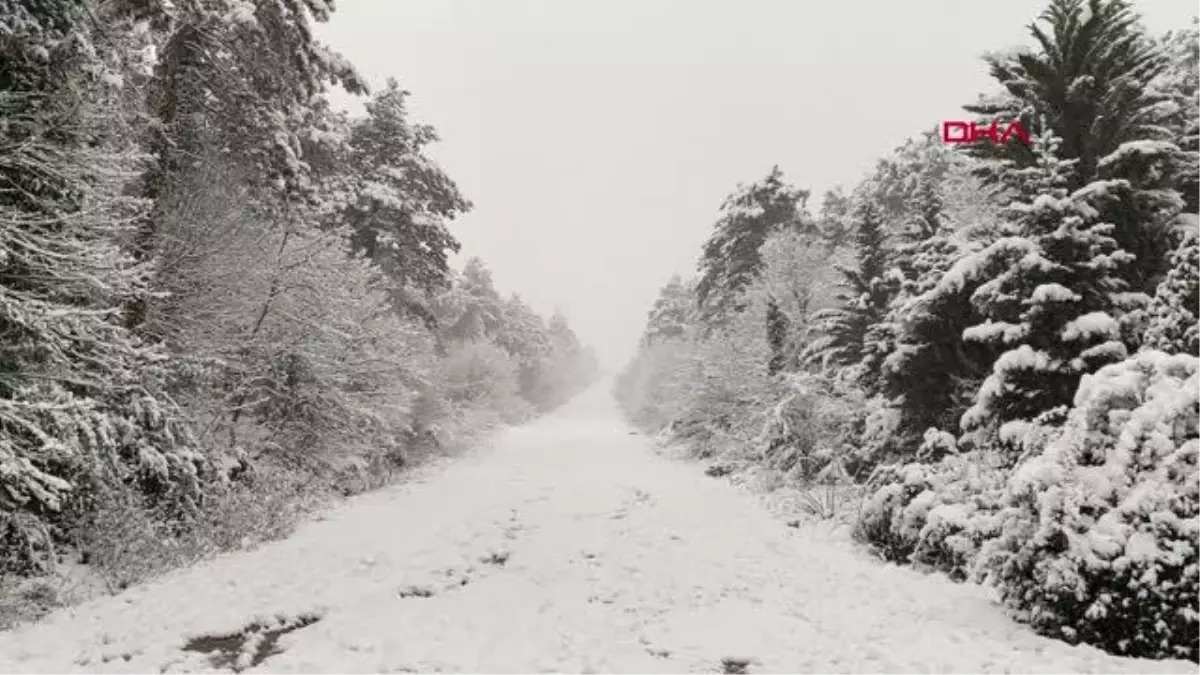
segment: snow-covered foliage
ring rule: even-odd
[[[971,305],[984,321],[963,331],[964,341],[984,343],[997,354],[988,377],[981,384],[972,406],[963,414],[962,427],[976,447],[990,443],[1009,444],[998,433],[1009,422],[1033,423],[1041,414],[1068,403],[1081,375],[1126,356],[1126,349],[1118,319],[1146,299],[1124,292],[1129,287],[1122,275],[1134,260],[1130,253],[1117,248],[1110,223],[1097,222],[1098,212],[1110,200],[1129,199],[1127,184],[1120,182],[1096,182],[1067,196],[1061,187],[1060,168],[1051,144],[1037,147],[1042,159],[1040,172],[1023,172],[1021,181],[1029,181],[1043,190],[1029,201],[1017,200],[1008,206],[1014,220],[1014,234],[960,260],[945,274],[931,295],[969,296]]]
[[[715,473],[772,471],[784,476],[774,484],[805,485],[826,470],[856,479],[876,468],[855,532],[859,540],[887,559],[977,581],[989,570],[1013,606],[1041,632],[1123,653],[1196,659],[1196,384],[1198,276],[1196,223],[1197,47],[1195,27],[1153,41],[1126,0],[1051,0],[1030,31],[1035,46],[993,53],[985,59],[1000,89],[965,107],[987,124],[1015,120],[1031,133],[1032,143],[976,143],[960,153],[929,133],[904,143],[852,190],[831,189],[815,219],[802,213],[772,233],[763,195],[807,194],[770,180],[736,192],[701,256],[700,312],[682,321],[664,322],[684,288],[661,300],[647,334],[669,327],[670,338],[647,340],[619,385],[618,395],[634,421],[721,461]],[[841,277],[841,296],[829,296],[830,280]],[[829,302],[812,314],[814,289]]]
[[[509,423],[521,421],[529,415],[528,403],[520,399],[518,371],[509,354],[499,347],[485,341],[473,341],[454,346],[441,366],[441,385],[448,400],[487,411],[490,423],[502,422]]]
[[[1182,152],[1179,160],[1181,175],[1179,191],[1186,204],[1184,211],[1192,214],[1200,211],[1200,106],[1200,17],[1194,17],[1189,28],[1168,33],[1161,38],[1160,44],[1166,55],[1167,67],[1150,83],[1150,87],[1168,100],[1162,107],[1166,115],[1165,124],[1174,137],[1174,142]]]
[[[1062,431],[1044,450],[1021,464],[1011,477],[999,519],[1003,533],[987,544],[982,565],[1015,615],[1041,632],[1071,641],[1094,644],[1119,654],[1200,659],[1200,452],[1200,360],[1193,354],[1171,355],[1150,349],[1083,378]]]
[[[787,481],[801,485],[824,481],[851,482],[868,466],[861,454],[857,443],[865,415],[865,404],[861,390],[840,381],[817,375],[791,373],[786,377],[773,406],[768,409],[759,434],[754,440],[751,457],[758,458],[766,468],[778,471]]]
[[[5,46],[24,55],[0,64],[0,77],[17,86],[0,94],[0,162],[7,186],[0,194],[0,413],[0,536],[4,537],[3,572],[40,572],[53,565],[63,529],[86,517],[92,501],[109,491],[133,491],[182,518],[192,517],[201,500],[210,467],[180,409],[165,391],[169,374],[166,350],[145,343],[122,325],[122,304],[150,294],[146,270],[118,246],[149,205],[121,193],[144,157],[122,132],[122,118],[108,119],[100,111],[114,94],[102,77],[98,85],[88,78],[108,71],[92,49],[89,19],[75,8],[62,6],[60,15],[9,6],[0,21],[6,33]]]
[[[694,324],[696,312],[694,289],[685,284],[679,276],[675,276],[661,289],[660,294],[649,313],[643,340],[644,345],[652,345],[663,340],[677,339],[684,336],[689,326]]]
[[[704,246],[700,262],[700,273],[695,290],[698,304],[710,319],[740,309],[738,298],[743,290],[759,276],[763,266],[760,250],[766,240],[773,232],[789,228],[802,231],[813,226],[805,206],[809,193],[785,182],[781,171],[776,165],[766,178],[749,185],[741,186],[722,203],[722,214],[714,226],[714,231]]]
[[[813,329],[817,336],[805,349],[805,359],[817,363],[823,368],[856,366],[863,361],[865,344],[871,326],[879,323],[889,299],[884,274],[887,262],[883,224],[873,205],[867,201],[855,222],[855,265],[851,267],[837,267],[843,278],[840,283],[841,291],[836,295],[839,305],[816,312]]]
[[[1148,309],[1149,320],[1143,338],[1145,346],[1167,352],[1200,355],[1200,327],[1196,318],[1200,310],[1200,232],[1193,228],[1186,233],[1179,247],[1172,255],[1170,272],[1160,284]]]
[[[459,251],[460,244],[447,228],[447,221],[472,208],[452,180],[424,154],[426,145],[438,139],[432,126],[410,123],[405,103],[408,92],[401,90],[395,80],[389,79],[385,89],[375,94],[366,106],[367,116],[352,126],[347,151],[340,159],[349,170],[344,177],[350,193],[347,203],[335,216],[347,223],[352,230],[351,241],[355,251],[363,253],[379,267],[391,282],[391,297],[398,309],[424,319],[430,318],[428,295],[448,287],[448,255]]]
[[[979,116],[984,126],[996,120],[1020,120],[1033,137],[1049,130],[1066,141],[1064,155],[1080,160],[1068,186],[1074,190],[1096,179],[1097,162],[1126,141],[1155,139],[1166,140],[1162,123],[1166,110],[1160,106],[1165,96],[1146,84],[1165,69],[1167,62],[1160,50],[1139,28],[1134,3],[1123,1],[1050,0],[1047,8],[1029,28],[1038,48],[991,54],[984,58],[1004,95],[987,99],[966,108]],[[970,144],[971,154],[986,159],[1002,158],[1028,166],[1037,160],[1020,142],[1010,142],[1002,146],[986,143]],[[1063,59],[1061,54],[1090,54],[1089,58]]]
[[[447,224],[471,206],[426,152],[437,137],[432,128],[408,120],[406,93],[390,81],[358,119],[334,112],[324,94],[331,84],[366,93],[350,63],[315,41],[312,23],[329,19],[330,0],[135,2],[0,2],[0,335],[0,594],[9,594],[11,575],[46,575],[57,562],[76,555],[113,590],[209,555],[283,535],[301,514],[324,499],[376,487],[429,453],[453,449],[485,430],[560,404],[595,379],[595,356],[560,314],[547,322],[517,299],[502,303],[483,267],[453,276],[446,257],[459,247]],[[434,303],[437,293],[463,302]]]
[[[986,456],[978,453],[958,454],[952,434],[931,428],[926,433],[919,452],[923,462],[887,466],[880,468],[868,483],[874,490],[864,505],[855,528],[855,538],[865,543],[886,560],[941,571],[958,580],[970,579],[980,546],[994,535],[993,517],[998,507],[1005,476]]]

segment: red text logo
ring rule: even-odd
[[[971,121],[944,121],[942,127],[942,138],[945,143],[973,143],[985,140],[997,145],[1004,145],[1014,137],[1027,146],[1031,144],[1030,137],[1027,131],[1019,121],[1009,122],[1003,129],[1000,122],[994,121],[987,127]]]

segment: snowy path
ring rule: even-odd
[[[881,565],[838,544],[813,540],[773,519],[755,499],[689,465],[654,456],[645,438],[628,434],[604,388],[598,386],[555,415],[504,434],[493,447],[428,470],[405,485],[357,499],[285,541],[169,575],[158,582],[53,615],[43,623],[0,636],[0,672],[173,672],[229,670],[234,666],[213,659],[241,647],[245,666],[254,653],[267,658],[248,672],[720,672],[723,657],[751,659],[750,672],[1195,672],[1194,664],[1126,660],[1040,638],[1011,622],[976,588]],[[260,646],[231,638],[207,638],[184,650],[189,638],[229,635],[257,620],[274,621],[277,614],[285,621]]]

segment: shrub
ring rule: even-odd
[[[795,373],[787,378],[785,391],[779,401],[768,411],[764,425],[755,445],[764,452],[766,464],[802,483],[807,483],[824,478],[824,473],[855,474],[865,466],[855,449],[865,414],[862,392],[821,376]]]
[[[994,534],[993,518],[1003,486],[1003,473],[981,453],[949,453],[934,464],[914,463],[882,467],[868,483],[876,488],[866,502],[854,530],[855,538],[869,546],[887,561],[943,572],[960,581],[968,579],[980,547]],[[931,428],[926,434],[921,452],[927,454],[952,450],[952,440],[949,434]]]
[[[108,489],[96,494],[90,512],[73,526],[70,539],[78,545],[86,563],[106,584],[110,592],[115,592],[173,569],[222,553],[286,537],[300,518],[320,505],[328,494],[316,475],[264,463],[255,467],[252,479],[235,481],[212,490],[196,515],[182,522],[129,489]]]
[[[1013,615],[1044,635],[1091,644],[1125,656],[1200,658],[1200,562],[1197,551],[1200,528],[1197,419],[1200,409],[1197,357],[1148,351],[1104,368],[1082,380],[1062,432],[1039,453],[1023,462],[1012,476],[999,517],[1003,533],[986,546],[979,564]]]

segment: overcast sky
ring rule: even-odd
[[[690,274],[724,197],[740,182],[756,181],[777,164],[792,183],[812,191],[814,208],[826,188],[855,183],[880,157],[909,137],[962,114],[960,106],[992,87],[979,54],[1028,42],[1025,26],[1045,7],[1045,0],[591,0],[340,0],[332,21],[318,31],[322,39],[351,60],[376,88],[390,75],[409,91],[414,119],[435,126],[443,140],[430,151],[476,207],[450,227],[465,247],[456,265],[472,254],[484,258],[501,293],[517,292],[542,313],[559,306],[610,367],[619,367],[631,356],[656,293],[673,273]],[[1195,0],[1142,0],[1138,4],[1152,32],[1184,27],[1197,10]]]

